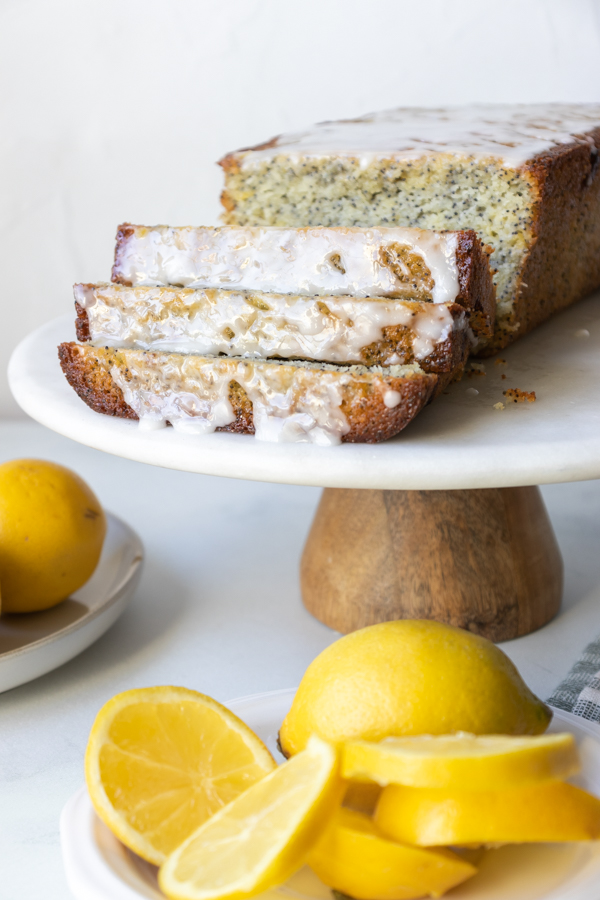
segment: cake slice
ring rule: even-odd
[[[337,122],[325,122],[299,133],[280,136],[257,146],[228,154],[220,163],[225,173],[224,222],[237,227],[361,226],[368,228],[395,226],[435,229],[475,229],[482,241],[493,248],[491,262],[497,287],[497,324],[494,339],[479,337],[480,351],[485,355],[503,347],[600,285],[600,104],[539,104],[535,105],[485,105],[439,109],[404,108]]]
[[[471,345],[467,313],[457,304],[333,296],[312,297],[300,295],[214,289],[79,284],[74,286],[78,340],[96,345],[208,355],[298,359],[335,363],[385,366],[417,362],[425,372],[454,373],[464,366]]]
[[[146,226],[123,225],[118,230],[112,281],[123,285],[176,286],[195,288],[217,288],[307,295],[350,295],[363,298],[380,297],[419,300],[435,303],[457,303],[469,311],[471,327],[476,334],[489,335],[494,325],[495,295],[486,251],[473,231],[439,232],[402,228],[238,228]]]
[[[384,367],[338,366],[323,363],[270,361],[95,347],[88,344],[64,343],[59,346],[60,363],[68,381],[80,397],[95,411],[109,415],[139,420],[142,427],[157,428],[170,423],[175,429],[194,434],[227,431],[254,434],[259,440],[284,442],[299,441],[328,445],[344,442],[378,442],[396,435],[411,421],[429,400],[438,382],[438,375],[424,373],[417,365]]]

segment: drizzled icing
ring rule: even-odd
[[[433,281],[430,296],[434,303],[452,302],[458,294],[458,270],[456,260],[457,237],[453,232],[444,233],[408,228],[274,228],[127,226],[128,232],[117,248],[112,280],[131,285],[172,285],[186,287],[241,289],[307,295],[338,294],[362,297],[388,297],[415,298],[423,288],[423,278],[407,269],[400,273],[384,261],[391,248],[405,248],[423,261]]]
[[[79,283],[73,286],[74,297],[77,303],[84,309],[90,309],[96,302],[96,294],[95,285]]]
[[[326,366],[247,361],[238,358],[214,359],[172,354],[150,354],[126,350],[121,352],[126,362],[127,377],[119,366],[113,365],[110,370],[111,377],[121,389],[125,400],[137,414],[143,429],[162,427],[168,420],[177,431],[194,434],[206,434],[233,422],[235,417],[228,398],[230,381],[234,380],[243,387],[252,403],[255,434],[257,440],[283,442],[307,442],[325,445],[339,444],[349,429],[348,421],[341,408],[344,387],[362,377],[380,386],[384,396],[398,393],[389,390],[383,376],[360,367],[342,370]],[[388,374],[403,375],[419,371],[416,367],[406,366],[386,370]]]
[[[447,340],[453,330],[467,328],[467,314],[461,313],[455,318],[447,305],[375,299],[358,299],[341,296],[306,297],[302,296],[214,290],[137,287],[106,285],[74,285],[76,301],[87,310],[91,342],[97,345],[116,346],[213,355],[222,354],[245,357],[265,357],[302,358],[335,363],[363,362],[362,349],[382,340],[384,327],[399,325],[407,327],[414,357],[420,361],[429,356],[438,344]],[[393,346],[382,364],[391,365],[405,361]]]
[[[481,158],[496,157],[508,168],[517,168],[534,157],[560,144],[577,142],[592,143],[585,133],[600,126],[600,104],[572,104],[480,105],[431,109],[410,107],[369,114],[355,119],[320,123],[302,132],[280,136],[263,149],[240,151],[231,155],[246,169],[283,154],[294,163],[306,158],[319,158],[337,156],[356,158],[364,168],[377,159],[387,158],[407,160],[440,153]]]

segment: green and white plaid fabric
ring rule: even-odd
[[[561,709],[595,722],[600,722],[600,636],[586,647],[582,656],[555,690],[547,702],[554,707]]]

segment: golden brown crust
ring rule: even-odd
[[[528,285],[528,293],[521,282],[519,301],[524,322],[521,333],[526,332],[555,312],[567,306],[595,288],[600,282],[600,175],[598,171],[600,128],[589,134],[594,143],[589,146],[578,144],[569,148],[559,149],[538,159],[528,167],[537,182],[540,197],[538,214],[535,220],[535,242],[529,254],[520,280]]]
[[[383,391],[375,378],[371,381],[359,380],[343,387],[343,398],[341,406],[350,426],[349,432],[341,438],[345,442],[380,442],[396,435],[412,420],[431,398],[438,381],[436,375],[416,374],[411,377],[384,377],[386,388],[400,393],[400,402],[392,409],[385,406]],[[119,365],[120,351],[79,345],[71,342],[61,344],[58,349],[61,367],[69,383],[85,403],[96,412],[118,417],[137,419],[137,415],[125,401],[121,390],[114,382],[110,374],[111,365]],[[251,402],[243,388],[233,379],[229,387],[229,399],[236,417],[235,422],[216,430],[240,433],[254,433]]]
[[[265,142],[251,147],[246,147],[229,153],[219,160],[217,164],[222,167],[225,172],[232,173],[238,171],[240,167],[238,155],[248,151],[256,151],[270,149],[276,146],[281,135],[278,135]]]
[[[538,198],[534,208],[534,239],[519,276],[512,315],[506,323],[501,322],[494,337],[478,355],[489,357],[530,331],[539,324],[600,286],[600,128],[587,133],[589,144],[575,143],[556,148],[535,158],[524,166],[524,171],[530,175]]]
[[[484,336],[493,335],[496,309],[496,293],[489,261],[492,248],[484,246],[474,231],[456,231],[458,243],[456,257],[459,276],[459,293],[455,301],[470,312],[470,323],[474,333]]]
[[[232,212],[235,208],[235,203],[227,191],[223,190],[220,195],[220,200],[221,204],[228,213]]]
[[[111,276],[111,280],[116,283],[130,285],[130,282],[125,281],[120,274],[121,266],[121,255],[128,239],[136,233],[130,223],[122,223],[118,228],[116,237],[115,256]]]
[[[383,392],[371,383],[359,383],[350,397],[345,396],[340,407],[348,419],[350,431],[341,438],[343,442],[377,443],[391,438],[404,429],[428,402],[432,396],[437,381],[436,376],[430,375],[423,378],[386,378],[386,383],[390,389],[398,392],[401,397],[400,403],[393,410],[386,407],[383,400]]]
[[[89,327],[89,320],[87,310],[81,307],[79,303],[75,301],[76,316],[75,327],[77,339],[80,342],[86,342],[91,339]]]
[[[70,385],[84,402],[93,410],[106,415],[137,420],[137,415],[125,401],[121,390],[114,382],[106,365],[91,353],[84,353],[79,345],[70,342],[59,345],[58,352],[61,367]]]

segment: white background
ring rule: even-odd
[[[7,389],[5,370],[11,350],[29,330],[72,307],[72,282],[109,279],[116,225],[124,220],[145,224],[209,224],[217,222],[222,177],[214,162],[228,151],[323,119],[345,117],[400,105],[432,105],[479,101],[600,101],[600,0],[287,0],[0,0],[0,245],[2,255],[0,353],[0,416],[19,415]]]

